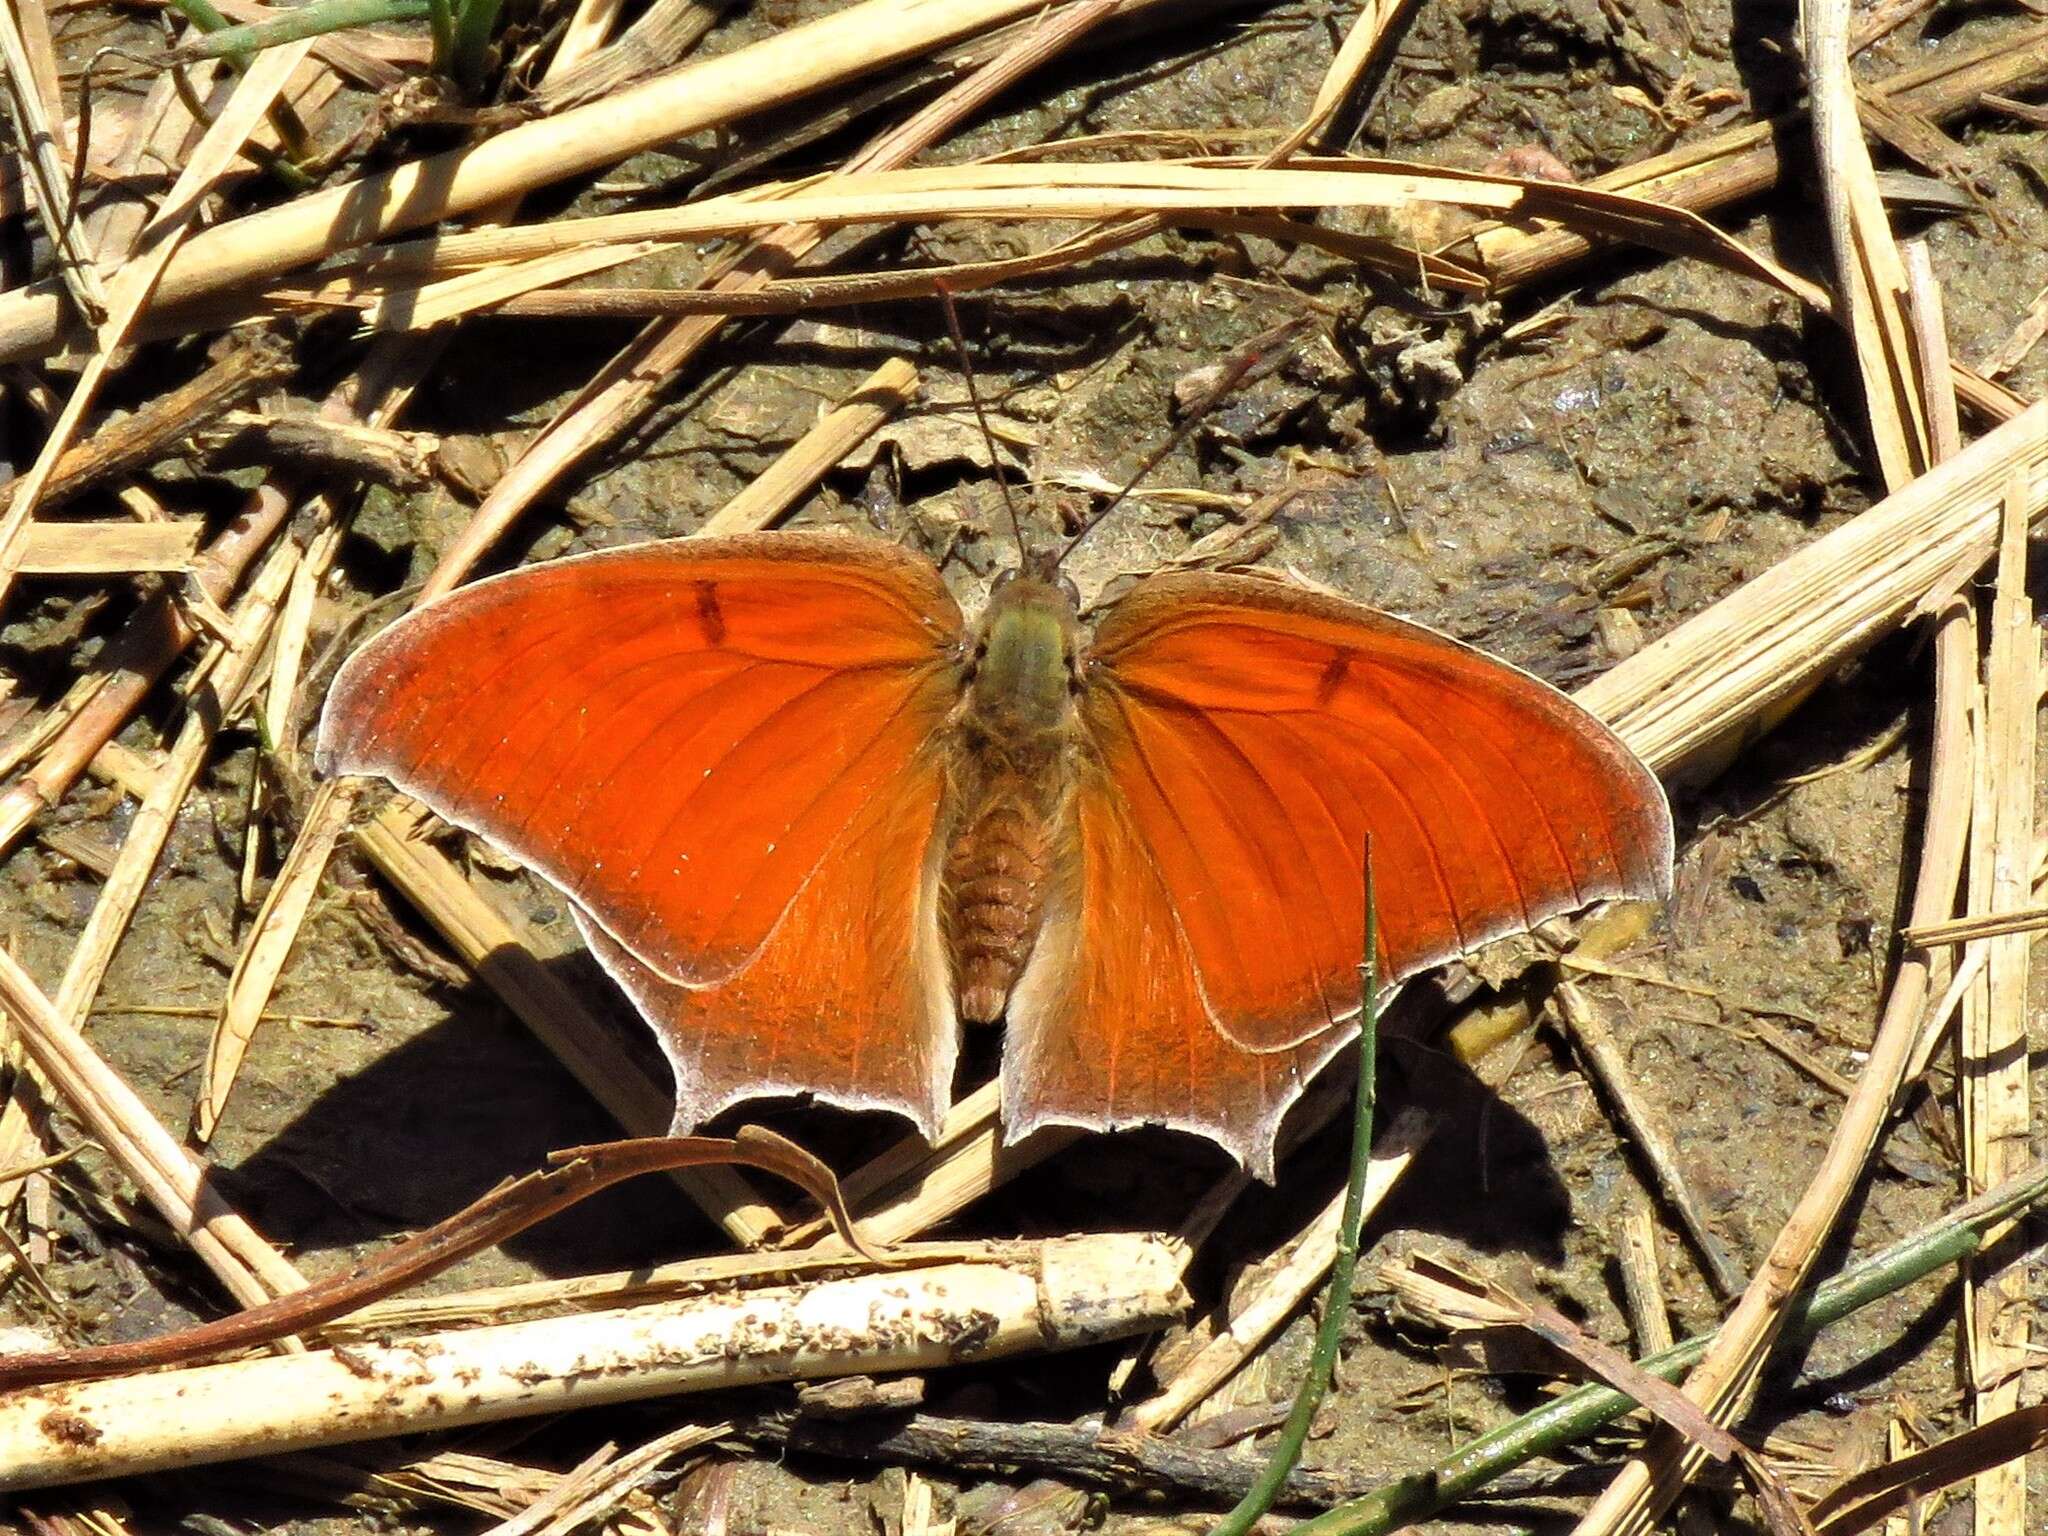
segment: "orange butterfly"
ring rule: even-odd
[[[1003,1120],[1012,1139],[1049,1124],[1105,1129],[1154,1122],[1206,1136],[1270,1179],[1277,1126],[1305,1083],[1355,1032],[1364,923],[1360,865],[1369,832],[1378,887],[1381,977],[1393,981],[1603,897],[1659,898],[1668,892],[1673,830],[1659,782],[1609,730],[1547,685],[1447,638],[1359,605],[1255,578],[1167,573],[1143,580],[1089,630],[1068,584],[1043,560],[1002,582],[970,628],[930,561],[869,538],[805,532],[650,543],[553,562],[469,585],[401,621],[351,657],[332,687],[318,748],[326,772],[377,773],[535,869],[569,896],[588,944],[653,1025],[675,1071],[679,1133],[746,1098],[794,1093],[906,1114],[930,1135],[950,1102],[960,1021],[1006,1020]]]

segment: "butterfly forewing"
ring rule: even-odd
[[[914,1098],[917,1117],[928,1118],[935,1012],[906,957],[922,954],[911,934],[933,927],[922,873],[941,798],[930,746],[957,696],[958,610],[930,564],[870,540],[809,534],[644,545],[548,564],[465,588],[399,623],[353,657],[335,683],[322,726],[321,759],[328,771],[377,772],[517,857],[569,894],[603,939],[599,950],[628,983],[723,990],[760,968],[787,991],[770,1024],[858,1035],[852,1058],[901,1056],[906,1086],[881,1086],[867,1101]],[[887,855],[920,873],[882,881],[877,806],[893,807]],[[679,1085],[679,1101],[738,1097],[722,1082]],[[761,1050],[801,1058],[800,1045],[776,1039]],[[705,1047],[708,1068],[736,1071],[715,1046]],[[707,1016],[668,1007],[668,1023]],[[771,990],[756,980],[745,995],[764,1000]],[[950,1005],[941,1030],[950,1063]],[[819,1064],[836,1084],[843,1066]]]
[[[1098,1125],[1209,1117],[1206,1133],[1265,1168],[1279,1113],[1359,1008],[1363,862],[1369,833],[1379,899],[1381,975],[1394,980],[1604,896],[1658,897],[1668,888],[1672,829],[1660,786],[1608,730],[1546,685],[1446,638],[1355,605],[1263,581],[1219,576],[1163,576],[1142,584],[1101,622],[1090,654],[1082,710],[1097,768],[1082,784],[1072,948],[1035,958],[1010,1013],[1019,1116]],[[1131,868],[1150,872],[1144,919],[1176,935],[1149,950],[1150,964],[1186,966],[1187,982],[1170,987],[1118,979],[1131,962]],[[1178,1067],[1140,1085],[1121,1066],[1139,1041],[1187,1037]],[[1240,1064],[1217,1069],[1203,1037],[1234,1047]]]

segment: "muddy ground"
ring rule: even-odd
[[[1241,547],[1260,561],[1451,632],[1572,688],[1870,504],[1877,478],[1842,337],[1751,282],[1695,263],[1610,251],[1496,307],[1414,302],[1317,253],[1188,233],[1111,257],[1090,279],[964,300],[960,318],[993,411],[1024,442],[1039,529],[1087,504],[1062,476],[1124,477],[1172,425],[1174,383],[1282,319],[1309,316],[1313,339],[1195,429],[1152,478],[1254,502],[1292,483],[1299,493]],[[1877,1012],[1924,769],[1927,661],[1910,634],[1885,640],[1713,781],[1677,787],[1678,894],[1628,966],[1684,985],[1602,984],[1630,1063],[1737,1266],[1753,1265],[1815,1168],[1841,1100],[1755,1037],[1759,1017],[1833,1072],[1853,1077]],[[556,1147],[609,1135],[605,1118],[482,987],[433,980],[395,956],[331,886],[286,973],[276,1007],[348,1026],[274,1025],[260,1035],[215,1148],[227,1194],[313,1275],[440,1216]],[[956,354],[932,310],[905,304],[736,331],[649,426],[524,525],[509,560],[690,531],[886,356],[917,360],[931,397],[802,508],[799,522],[851,526],[931,552],[971,603],[1010,556],[1000,508],[963,415]],[[1358,118],[1353,148],[1472,168],[1538,146],[1584,178],[1792,100],[1791,9],[1655,0],[1428,0]],[[1465,1072],[1429,1042],[1391,1042],[1381,1079],[1387,1110],[1422,1103],[1443,1123],[1422,1163],[1371,1226],[1364,1268],[1411,1246],[1459,1254],[1630,1348],[1613,1259],[1616,1229],[1643,1179],[1601,1097],[1547,1028]],[[1255,149],[1306,109],[1350,7],[1236,10],[1094,50],[945,147],[948,160],[1072,135],[1172,128]],[[185,1124],[210,1021],[247,916],[234,890],[255,740],[235,733],[191,800],[91,1027],[95,1042],[170,1125]],[[1956,1290],[1928,1282],[1855,1318],[1779,1370],[1747,1430],[1787,1460],[1852,1466],[1894,1407],[1957,1426]],[[1477,1373],[1426,1330],[1395,1320],[1368,1278],[1311,1462],[1399,1473],[1539,1400],[1542,1377]],[[1899,214],[1931,247],[1959,357],[1986,356],[2048,281],[2048,133],[1990,115],[1954,129],[1997,216]],[[135,1339],[214,1312],[220,1300],[196,1264],[91,1198],[128,1193],[90,1151],[60,1188],[50,1288],[84,1339]],[[977,1235],[1174,1224],[1225,1168],[1208,1148],[1159,1132],[1059,1155],[954,1224]],[[470,324],[408,422],[516,449],[627,335],[620,327],[528,320]],[[896,1530],[904,1474],[733,1449],[695,1467],[665,1505],[682,1530]],[[245,1465],[121,1483],[135,1530],[470,1530],[479,1518],[457,1510],[339,1511],[300,1480]],[[666,1187],[653,1182],[609,1197],[433,1282],[449,1288],[716,1252],[718,1236]],[[1853,1250],[1874,1249],[1957,1201],[1954,1098],[1945,1064],[1854,1207]],[[371,494],[321,622],[329,635],[362,604],[421,578],[467,514],[451,497]],[[1104,1412],[1118,1348],[931,1377],[931,1411],[1052,1420]],[[52,984],[94,900],[97,880],[42,841],[0,865],[0,918],[25,965]],[[1009,1481],[931,1471],[941,1513],[1013,1530],[1206,1526],[1201,1512],[1132,1496],[1012,1500]],[[1194,1274],[1203,1300],[1330,1196],[1343,1148],[1328,1134],[1286,1164],[1278,1194],[1240,1202]],[[676,1401],[442,1440],[565,1468],[605,1437],[635,1440],[749,1405]],[[1118,515],[1075,573],[1087,595],[1176,557],[1233,515],[1153,497]],[[1795,130],[1796,185],[1736,213],[1727,227],[1804,274],[1825,275],[1825,239]],[[1934,9],[1862,56],[1872,77],[2042,22],[1991,5]],[[5,634],[9,662],[52,696],[106,630],[66,631],[77,593],[53,592]],[[636,1029],[576,944],[557,897],[491,862],[475,868],[561,945],[563,973]],[[1308,1353],[1304,1317],[1210,1406],[1215,1414],[1287,1399]],[[1721,1306],[1666,1212],[1661,1260],[1680,1335],[1711,1324]],[[850,1165],[891,1135],[887,1123],[813,1111],[777,1121]],[[133,810],[114,793],[86,786],[42,824],[113,845]],[[1532,1495],[1472,1528],[1565,1530],[1569,1505]],[[1751,1530],[1750,1506],[1708,1492],[1680,1516],[1684,1530]],[[941,255],[1007,253],[1045,234],[939,232],[925,242]],[[608,180],[651,183],[691,173],[709,144],[633,161]],[[711,39],[725,48],[818,7],[777,3],[736,18]],[[219,482],[165,472],[166,495],[225,505]],[[2048,347],[2006,379],[2026,397],[2048,392]],[[8,1320],[49,1326],[48,1306],[13,1285]],[[163,711],[123,739],[153,745]],[[83,1495],[24,1498],[46,1514]]]

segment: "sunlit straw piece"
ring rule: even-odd
[[[999,1261],[892,1270],[380,1342],[13,1392],[0,1402],[0,1486],[15,1489],[168,1468],[651,1397],[810,1377],[916,1370],[1098,1343],[1162,1325],[1184,1308],[1179,1244],[1145,1234],[1104,1234],[1019,1245]]]
[[[181,573],[189,569],[197,551],[201,525],[195,521],[142,523],[109,521],[37,522],[28,531],[19,570],[32,575],[80,576],[143,573]]]

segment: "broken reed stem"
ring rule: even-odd
[[[230,974],[226,1000],[204,1057],[192,1117],[192,1137],[202,1145],[210,1140],[219,1123],[243,1059],[268,1004],[272,985],[283,967],[315,895],[332,849],[348,822],[355,798],[341,781],[327,781],[317,785],[285,863],[273,881]]]
[[[1896,492],[1934,459],[1921,382],[1925,369],[1905,314],[1906,273],[1892,233],[1859,116],[1856,89],[1849,62],[1849,0],[1802,0],[1800,9],[1808,78],[1809,114],[1824,208],[1834,249],[1836,312],[1852,339],[1864,385],[1864,404],[1886,487]]]
[[[1382,1490],[1293,1528],[1292,1536],[1383,1536],[1437,1515],[1534,1457],[1554,1454],[1636,1407],[1631,1398],[1605,1385],[1588,1385],[1569,1391],[1540,1408],[1471,1441],[1430,1466],[1394,1480]],[[2026,1173],[1925,1228],[1845,1268],[1840,1274],[1790,1302],[1783,1340],[1802,1344],[1844,1317],[1927,1276],[1945,1270],[1979,1250],[1989,1232],[2048,1199],[2048,1164],[2037,1163]],[[1707,1333],[1639,1362],[1641,1369],[1664,1380],[1677,1381],[1705,1355],[1719,1335]]]
[[[2011,934],[2038,932],[2048,928],[2048,906],[2030,906],[2002,913],[1961,917],[1901,929],[1899,937],[1904,943],[1921,948],[1962,944]]]
[[[777,1250],[735,1251],[624,1270],[520,1282],[458,1291],[388,1297],[348,1313],[323,1329],[323,1337],[338,1339],[361,1336],[380,1337],[412,1330],[508,1322],[550,1313],[612,1309],[646,1302],[864,1272],[874,1267],[848,1250],[827,1252],[817,1247],[800,1251]],[[918,1240],[891,1245],[887,1257],[893,1269],[957,1262],[1000,1262],[1015,1244],[1004,1239]]]
[[[1659,1253],[1659,1230],[1648,1197],[1638,1190],[1632,1191],[1622,1215],[1615,1249],[1625,1305],[1641,1356],[1660,1354],[1675,1342],[1663,1289]]]
[[[147,574],[182,574],[191,567],[202,530],[197,520],[142,522],[92,520],[32,523],[25,534],[19,574],[69,576]]]
[[[0,1399],[0,1487],[20,1489],[571,1410],[580,1407],[792,1379],[931,1369],[1027,1352],[1087,1346],[1159,1326],[1184,1309],[1179,1245],[1144,1234],[1102,1234],[1017,1245],[1004,1260],[886,1271],[534,1321],[496,1325],[126,1377],[24,1389]]]
[[[714,536],[769,528],[802,500],[826,474],[906,404],[917,392],[918,370],[905,359],[891,358],[876,369],[862,385],[820,420],[767,469],[708,519],[697,536]]]
[[[108,303],[93,256],[82,239],[69,194],[71,181],[60,150],[60,103],[47,99],[45,87],[53,83],[37,68],[23,26],[23,13],[11,3],[0,16],[0,90],[6,90],[18,136],[17,142],[26,148],[19,161],[34,189],[36,206],[57,256],[60,283],[88,323],[97,327],[105,315]]]

